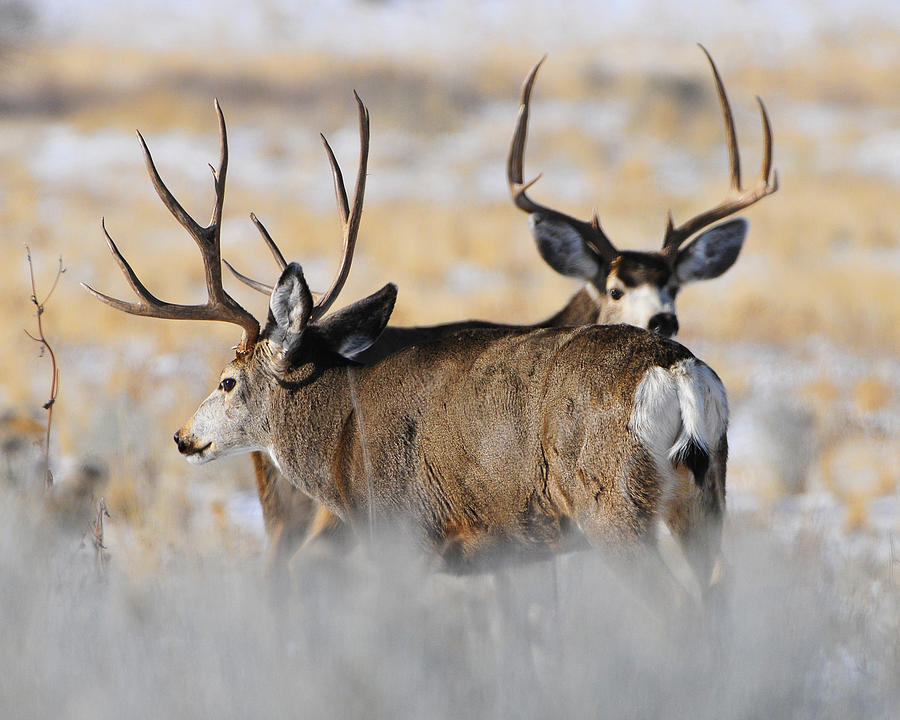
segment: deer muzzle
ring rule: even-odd
[[[193,434],[183,432],[184,428],[175,432],[173,439],[177,446],[179,452],[183,455],[191,462],[202,462],[204,453],[212,446],[212,442],[200,445]]]
[[[678,331],[679,327],[676,315],[672,313],[658,313],[649,320],[648,326],[649,330],[667,338],[673,337]]]

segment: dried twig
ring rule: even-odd
[[[98,570],[102,572],[104,570],[107,559],[106,548],[104,544],[104,534],[103,521],[104,517],[110,518],[105,501],[105,498],[101,497],[98,501],[97,506],[97,514],[95,519],[91,526],[92,541],[94,546]]]
[[[41,356],[43,356],[45,349],[51,360],[51,383],[49,400],[42,407],[48,411],[45,441],[45,488],[52,488],[53,480],[49,464],[50,442],[53,409],[59,390],[59,371],[54,353],[44,334],[42,320],[46,302],[50,299],[58,284],[60,277],[65,271],[61,255],[60,257],[57,272],[51,288],[43,299],[39,300],[36,288],[32,260],[29,246],[25,246],[31,284],[31,301],[36,309],[37,334],[33,335],[26,329],[25,334],[41,346]]]
[[[894,541],[893,534],[889,533],[888,539],[889,539],[890,560],[889,567],[889,572],[890,582],[892,586],[894,583],[894,565],[896,561],[895,557],[894,548]]]

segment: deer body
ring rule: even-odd
[[[714,483],[707,488],[706,468],[712,458],[722,462],[727,414],[724,390],[715,374],[680,345],[628,326],[588,326],[579,328],[466,330],[433,343],[407,348],[374,365],[360,367],[333,351],[314,326],[308,327],[287,368],[278,370],[280,349],[264,338],[249,357],[236,359],[222,374],[237,381],[232,390],[217,389],[179,432],[179,448],[195,463],[242,450],[265,449],[292,485],[314,498],[360,535],[371,517],[402,520],[420,543],[439,555],[451,569],[469,569],[505,550],[521,556],[542,556],[588,543],[626,548],[652,540],[655,521],[677,489],[676,467],[689,468],[701,492],[719,493]],[[725,497],[714,498],[720,519]]]

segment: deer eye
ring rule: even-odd
[[[221,381],[219,387],[222,391],[228,392],[232,391],[236,385],[236,381],[232,378],[226,378]]]
[[[624,294],[623,290],[617,287],[609,289],[609,296],[614,300],[618,300],[622,298]]]

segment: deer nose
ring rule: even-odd
[[[659,313],[650,318],[648,325],[649,330],[668,338],[673,337],[677,332],[679,328],[677,317],[672,313]]]

